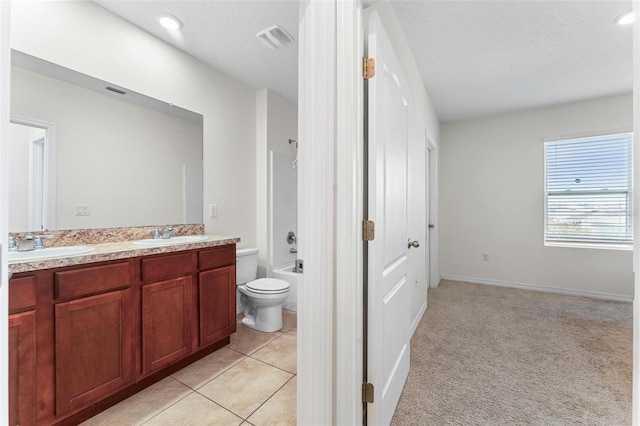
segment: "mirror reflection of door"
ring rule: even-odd
[[[9,197],[12,201],[9,206],[9,220],[12,230],[42,231],[51,226],[47,218],[48,208],[47,203],[48,197],[47,192],[51,183],[47,179],[48,168],[47,159],[50,154],[49,126],[26,119],[12,119],[9,130]]]

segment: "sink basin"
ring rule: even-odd
[[[202,235],[196,235],[192,236],[178,236],[167,239],[146,239],[142,240],[134,241],[134,244],[143,245],[168,245],[179,244],[192,243],[206,240],[209,237]]]
[[[95,247],[79,246],[67,246],[63,247],[56,247],[27,251],[8,252],[8,263],[26,262],[36,260],[71,256],[90,252],[95,250]]]

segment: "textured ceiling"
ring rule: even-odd
[[[419,1],[393,0],[392,4],[409,44],[441,121],[455,121],[533,107],[538,107],[632,92],[632,26],[622,27],[615,23],[616,18],[632,8],[631,1]]]
[[[452,0],[391,0],[441,121],[455,121],[518,110],[632,92],[632,28],[615,26],[615,18],[631,8],[631,1],[503,0],[456,1]],[[298,2],[289,0],[139,1],[100,0],[95,2],[143,29],[256,89],[269,88],[296,103],[297,95]],[[276,23],[291,34],[296,42],[281,50],[270,50],[257,40],[255,33]],[[156,23],[159,12],[171,13],[183,20],[184,26],[176,38]]]
[[[270,88],[291,101],[297,102],[298,3],[294,1],[264,0],[250,1],[246,0],[184,1],[123,1],[102,0],[94,2],[99,5],[159,38],[183,50],[213,67],[255,89]],[[279,25],[291,35],[295,42],[281,49],[271,50],[256,38],[256,33],[272,25]],[[177,16],[183,23],[183,28],[177,32],[170,32],[159,25],[157,19],[162,12]]]

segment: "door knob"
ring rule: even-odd
[[[433,224],[428,224],[428,228],[431,229],[432,229],[436,226]]]
[[[413,241],[409,240],[408,245],[408,247],[409,249],[413,247],[414,248],[418,248],[420,245],[418,241]]]

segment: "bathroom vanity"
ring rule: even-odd
[[[223,237],[190,244],[142,247],[130,242],[121,243],[116,252],[100,247],[92,254],[45,261],[10,265],[14,273],[9,283],[9,316],[10,406],[9,419],[11,424],[76,424],[101,411],[229,343],[229,336],[236,331],[235,244],[240,239]]]

